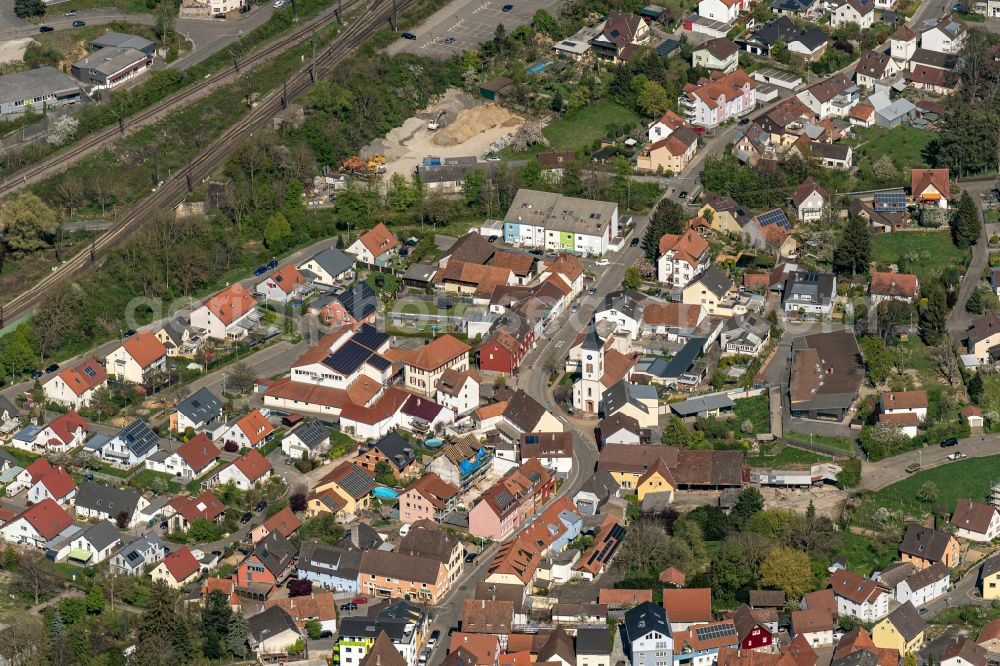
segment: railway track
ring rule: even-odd
[[[93,264],[111,248],[118,244],[151,219],[150,211],[173,208],[183,201],[193,186],[221,166],[235,148],[258,129],[264,126],[293,99],[307,90],[313,82],[311,62],[290,78],[284,91],[273,91],[258,102],[245,119],[226,130],[201,153],[191,161],[188,168],[172,175],[156,190],[139,201],[120,219],[119,223],[100,236],[89,249],[75,255],[52,271],[29,290],[12,299],[3,308],[4,324],[22,317],[34,308],[48,289],[65,280],[77,276]],[[371,6],[339,35],[335,41],[316,58],[316,77],[323,75],[352,54],[357,47],[364,43],[379,26],[393,15],[406,9],[418,0],[376,0]]]
[[[0,183],[0,198],[7,196],[58,172],[114,140],[129,130],[136,130],[162,120],[168,114],[237,79],[243,72],[274,58],[306,41],[314,32],[336,18],[336,14],[315,17],[281,39],[276,40],[249,54],[239,62],[239,68],[232,65],[167,97],[150,107],[122,120],[120,124],[107,127],[76,142],[67,150],[59,152],[34,165],[10,175]],[[342,17],[360,5],[364,5],[365,0],[345,0],[338,11]]]

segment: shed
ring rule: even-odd
[[[494,102],[502,91],[513,83],[512,79],[504,76],[500,76],[484,83],[480,87],[480,94],[483,98]]]

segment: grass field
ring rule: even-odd
[[[870,576],[873,571],[882,569],[894,560],[895,552],[880,556],[873,548],[871,539],[863,535],[856,534],[848,531],[840,532],[841,547],[837,553],[845,558],[849,570],[864,576]]]
[[[917,275],[921,283],[926,283],[930,278],[938,276],[950,265],[964,266],[968,259],[968,252],[958,249],[953,243],[948,231],[936,231],[934,232],[910,232],[881,234],[874,237],[872,247],[872,260],[880,264],[900,264],[900,272],[911,272]]]
[[[754,429],[754,434],[765,433],[770,432],[769,396],[765,393],[764,395],[756,396],[735,401],[733,410],[734,416],[740,423],[748,419],[753,423]]]
[[[550,140],[550,147],[533,146],[520,155],[542,152],[547,150],[562,151],[575,151],[588,148],[596,141],[607,135],[609,126],[638,125],[641,119],[632,111],[612,101],[600,99],[581,109],[569,112],[548,124],[542,131],[543,135]],[[505,156],[515,155],[506,148],[501,154]]]
[[[1000,455],[981,458],[973,458],[949,463],[917,473],[875,492],[875,500],[895,501],[912,503],[916,501],[917,492],[924,483],[931,481],[938,487],[938,501],[949,507],[954,507],[958,498],[967,498],[977,501],[986,501],[991,486],[1000,478]]]
[[[746,458],[746,463],[752,467],[769,468],[780,468],[784,467],[810,465],[819,462],[832,460],[827,456],[791,446],[786,446],[776,455],[762,455]]]
[[[174,480],[174,477],[168,474],[152,471],[154,470],[146,469],[139,473],[129,481],[129,485],[140,490],[151,490],[153,479],[160,478],[166,481],[170,493],[178,493],[184,490],[184,486]]]
[[[399,299],[393,305],[392,312],[411,314],[423,314],[437,316],[444,316],[461,317],[465,312],[469,304],[462,302],[453,301],[453,306],[448,309],[439,309],[436,301],[431,301]]]
[[[816,445],[843,452],[851,455],[855,450],[855,445],[854,441],[844,438],[820,435],[812,435],[790,432],[785,432],[783,435],[785,439]]]
[[[932,133],[922,130],[902,125],[888,130],[876,127],[854,129],[862,146],[858,149],[860,153],[869,159],[874,160],[883,155],[889,155],[897,168],[901,171],[907,171],[912,168],[928,167],[923,157],[923,153],[934,137]]]
[[[39,455],[32,453],[13,447],[4,447],[4,450],[12,456],[17,461],[19,466],[26,467],[40,457]]]

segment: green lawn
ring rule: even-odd
[[[467,309],[469,305],[468,303],[452,301],[453,305],[448,309],[440,309],[436,301],[425,301],[419,300],[399,299],[393,305],[392,312],[411,314],[424,314],[436,316],[444,316],[461,317]]]
[[[184,486],[176,481],[173,476],[165,473],[156,472],[149,469],[144,469],[129,481],[129,485],[140,490],[152,490],[153,479],[160,478],[167,482],[169,492],[174,493],[179,493],[184,490]]]
[[[763,450],[761,455],[746,458],[746,463],[752,467],[769,468],[779,469],[784,467],[808,465],[831,460],[830,456],[826,456],[791,446],[786,446],[776,455],[767,455],[767,449]]]
[[[611,126],[638,125],[641,119],[633,111],[607,99],[600,99],[580,109],[568,112],[563,116],[550,122],[541,132],[549,139],[550,147],[532,146],[522,154],[533,154],[549,150],[558,151],[574,151],[590,148],[594,142],[606,136]],[[507,156],[515,154],[506,148],[501,154]]]
[[[911,503],[916,501],[917,492],[922,485],[929,481],[934,483],[938,490],[938,501],[948,507],[954,507],[958,498],[966,498],[982,502],[986,501],[991,487],[1000,477],[1000,455],[981,458],[973,458],[949,463],[919,472],[875,492],[875,499]]]
[[[901,171],[908,171],[912,168],[928,167],[923,158],[923,152],[934,138],[933,133],[902,125],[888,130],[877,127],[854,129],[862,146],[858,149],[860,153],[869,159],[874,160],[883,155],[889,155],[897,168]]]
[[[953,244],[950,233],[946,231],[935,231],[931,232],[908,232],[881,234],[874,237],[872,245],[872,260],[878,264],[898,264],[901,272],[910,272],[917,275],[921,283],[926,283],[932,278],[940,275],[946,267],[953,265],[964,267],[968,260],[969,253],[959,249]]]
[[[334,458],[342,456],[346,454],[353,449],[358,447],[358,443],[344,433],[338,430],[330,430],[330,442],[329,457]]]
[[[4,447],[4,450],[17,460],[18,464],[22,467],[26,467],[40,457],[39,455],[25,451],[24,450],[12,447]]]
[[[770,432],[769,395],[765,394],[735,401],[733,410],[735,419],[740,423],[748,419],[753,423],[754,429],[754,434],[766,433]]]
[[[864,576],[870,576],[873,571],[882,569],[893,561],[895,553],[890,553],[881,556],[873,549],[871,538],[848,531],[840,532],[841,546],[837,553],[845,558],[849,570]]]
[[[390,273],[380,273],[376,271],[369,273],[366,280],[373,290],[377,292],[387,291],[393,293],[397,292],[401,281],[401,279]],[[377,286],[375,279],[375,275],[380,275],[385,279],[382,287]]]
[[[818,435],[812,435],[790,432],[785,432],[783,436],[787,440],[810,444],[840,451],[850,454],[853,454],[855,450],[855,442],[846,438]]]

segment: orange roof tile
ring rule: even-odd
[[[180,446],[175,452],[194,470],[198,471],[202,469],[212,461],[220,456],[220,451],[205,433],[198,433],[195,437]]]
[[[162,560],[164,565],[175,581],[182,582],[197,572],[199,568],[199,564],[187,546],[182,546]]]
[[[379,223],[370,230],[361,235],[360,239],[362,243],[374,257],[378,257],[382,254],[400,245],[399,242],[383,223]]]
[[[921,198],[929,187],[933,187],[940,195],[946,199],[950,198],[950,174],[947,168],[940,169],[912,169],[911,174],[911,191],[914,198]]]
[[[203,306],[209,309],[226,327],[255,308],[257,303],[253,296],[239,283],[235,283],[204,302]]]
[[[139,332],[132,336],[125,339],[122,345],[131,358],[143,368],[150,366],[159,359],[167,355],[167,350],[160,340],[150,333],[145,333]]]
[[[58,375],[63,381],[78,397],[83,395],[88,391],[102,384],[107,380],[108,376],[104,368],[93,359],[87,359],[76,367],[63,369]]]
[[[268,422],[266,418],[260,410],[256,409],[251,411],[239,419],[235,424],[246,436],[250,442],[251,446],[257,447],[264,439],[274,431],[274,427]]]

